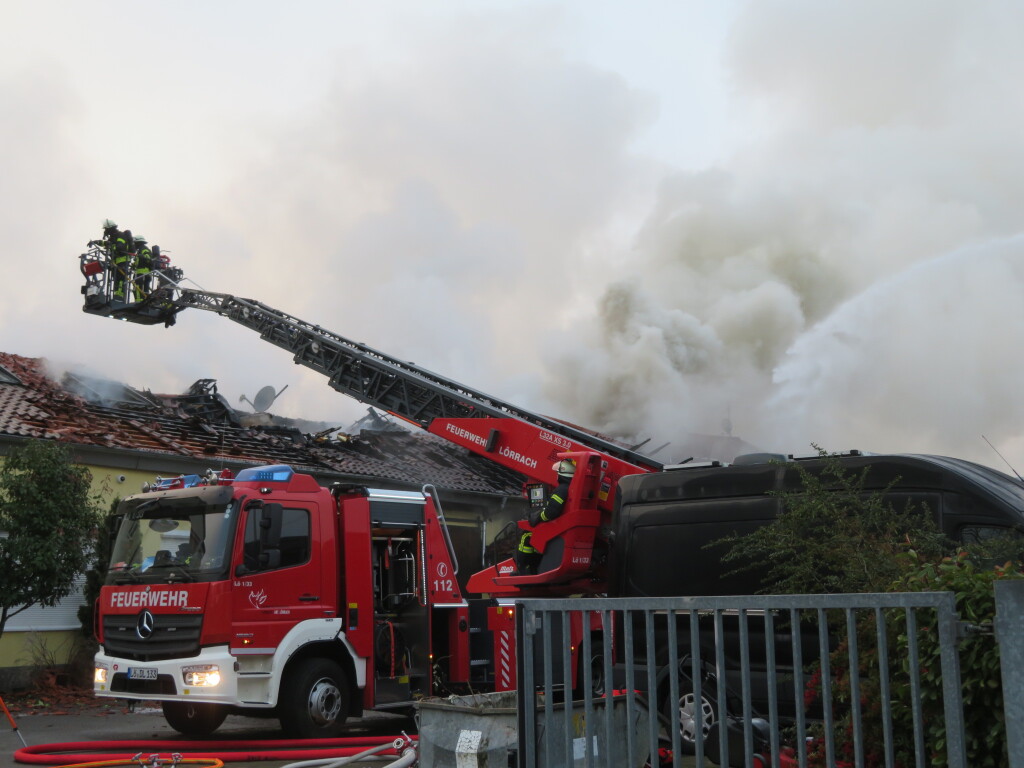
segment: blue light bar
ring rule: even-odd
[[[241,470],[235,478],[236,483],[249,481],[262,482],[289,482],[294,474],[293,469],[287,465],[270,465]]]

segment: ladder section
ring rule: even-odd
[[[263,339],[291,353],[294,361],[324,375],[333,389],[428,429],[432,421],[441,418],[513,418],[564,437],[629,463],[652,470],[661,469],[660,463],[636,452],[560,422],[527,411],[409,363],[400,361],[381,352],[253,300],[192,289],[182,289],[177,304],[215,312],[259,333]]]

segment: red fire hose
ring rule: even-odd
[[[378,753],[384,756],[400,756],[402,747],[417,737],[368,736],[330,739],[296,740],[270,740],[256,744],[234,740],[208,741],[155,740],[151,741],[93,741],[58,743],[23,747],[15,751],[14,758],[17,763],[58,766],[76,762],[91,762],[129,760],[141,750],[149,753],[167,750],[179,753],[188,752],[188,758],[217,758],[226,762],[340,758],[355,755],[369,747],[392,743],[392,746]]]

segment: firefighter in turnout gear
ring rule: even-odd
[[[113,297],[122,301],[126,300],[128,288],[128,274],[131,266],[130,262],[131,252],[134,247],[130,230],[122,232],[118,232],[112,243],[111,261],[114,271],[114,286]]]
[[[571,482],[576,470],[576,463],[569,458],[552,464],[552,469],[557,473],[559,482],[541,510],[531,512],[528,518],[529,525],[534,528],[543,523],[552,521],[563,513]],[[516,554],[516,564],[520,574],[535,574],[542,555],[531,545],[532,531],[524,531],[520,537]]]
[[[124,235],[113,220],[108,218],[103,221],[103,238],[89,241],[87,245],[91,248],[97,247],[102,248],[105,254],[105,266],[113,272],[114,294],[115,298],[124,299],[125,295],[125,283],[127,272],[127,264],[129,247]]]
[[[89,241],[88,247],[101,247],[107,252],[108,258],[111,254],[113,249],[113,244],[120,233],[115,222],[109,218],[104,220],[103,225],[103,235],[102,239]]]
[[[136,251],[134,286],[134,297],[136,302],[144,301],[150,294],[150,274],[153,264],[153,256],[145,238],[139,236],[134,239]]]

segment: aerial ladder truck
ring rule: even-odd
[[[324,733],[361,691],[360,707],[379,707],[430,691],[437,678],[416,674],[426,653],[446,656],[444,680],[507,691],[515,686],[509,654],[513,597],[610,593],[616,596],[751,594],[761,586],[757,570],[730,574],[712,545],[775,518],[805,472],[821,477],[830,471],[820,456],[780,463],[771,453],[737,457],[733,466],[696,464],[668,471],[642,454],[553,419],[536,415],[250,300],[183,287],[181,271],[165,270],[152,293],[134,304],[115,299],[106,252],[95,248],[81,257],[86,312],[139,323],[171,325],[178,313],[192,306],[228,317],[292,353],[294,360],[326,375],[331,386],[525,475],[537,490],[555,483],[554,460],[573,457],[578,464],[564,515],[532,532],[534,546],[544,552],[538,574],[519,574],[509,559],[471,576],[466,592],[498,599],[480,623],[457,585],[438,574],[455,570],[440,511],[433,496],[412,494],[401,501],[371,489],[336,488],[329,503],[313,479],[280,467],[251,469],[209,488],[169,490],[125,499],[126,531],[145,526],[163,543],[189,518],[208,552],[230,557],[231,571],[175,564],[164,549],[165,566],[133,567],[142,552],[118,550],[100,602],[99,694],[163,700],[170,724],[185,730],[230,710],[276,712],[294,734]],[[647,644],[632,645],[632,658],[637,686],[649,679],[663,715],[678,719],[681,739],[693,745],[697,728],[706,734],[716,719],[715,695],[736,714],[749,703],[766,712],[774,699],[804,702],[802,690],[791,698],[776,672],[812,660],[825,643],[819,633],[803,636],[776,623],[776,636],[756,634],[738,617],[707,623],[676,615]],[[953,540],[979,534],[1019,537],[1024,523],[1020,480],[963,460],[937,456],[851,453],[836,457],[872,491],[892,495],[896,504],[938,508],[944,532]],[[332,556],[326,541],[318,565],[342,587],[316,600],[317,618],[309,616],[314,588],[305,589],[296,606],[283,606],[276,594],[282,561],[297,561],[286,514],[315,502],[337,514],[341,557]],[[466,635],[484,627],[492,636],[493,676],[476,681]],[[581,617],[568,628],[574,674],[579,668],[580,639],[605,628]],[[639,636],[648,617],[639,611],[619,618]],[[716,659],[702,690],[693,688],[702,659]],[[742,665],[745,703],[726,690]],[[417,580],[383,564],[390,561],[414,574],[427,562],[435,571]],[[376,650],[363,611],[371,604],[370,623],[381,629]],[[280,613],[278,626],[268,631],[260,614]],[[201,711],[183,702],[182,680]],[[226,679],[227,693],[209,684],[217,674]],[[769,658],[766,650],[776,646],[795,650]],[[190,632],[203,639],[184,653]],[[404,646],[389,638],[404,632]],[[614,542],[613,562],[604,565]]]
[[[474,681],[467,636],[484,628],[493,638],[489,685],[498,690],[515,688],[511,597],[598,594],[606,592],[607,530],[620,478],[661,469],[660,464],[630,448],[552,418],[533,413],[251,299],[185,286],[181,268],[154,270],[152,289],[132,302],[115,297],[109,253],[99,245],[80,255],[85,313],[143,324],[174,324],[177,314],[191,307],[213,312],[259,333],[263,339],[289,352],[295,361],[324,375],[332,388],[524,475],[531,504],[542,503],[545,490],[558,484],[554,465],[567,458],[577,465],[561,516],[534,529],[525,521],[518,522],[542,556],[536,573],[518,573],[511,557],[469,577],[466,592],[490,600],[481,628],[452,576],[456,563],[434,493],[403,495],[399,513],[395,493],[350,486],[320,489],[312,478],[283,467],[243,470],[235,479],[216,478],[212,487],[170,489],[130,497],[121,504],[125,517],[98,608],[97,694],[162,700],[166,719],[179,730],[200,734],[216,728],[227,712],[276,713],[289,733],[305,736],[327,735],[361,708],[397,706],[437,688],[437,659],[446,658],[445,682]],[[279,595],[283,564],[317,561],[323,576],[312,575],[291,608]],[[210,658],[184,658],[172,642],[148,644],[160,635],[195,636],[186,653]],[[175,558],[168,547],[187,530],[194,558]],[[321,538],[299,543],[319,509]],[[589,627],[572,627],[573,645]],[[140,555],[149,550],[153,562],[144,570]],[[395,575],[397,561],[409,563],[402,576]],[[278,618],[269,630],[266,613]],[[315,619],[307,608],[318,605]]]
[[[324,375],[333,389],[379,409],[528,477],[536,504],[543,488],[558,485],[553,465],[561,458],[571,458],[578,464],[564,513],[556,520],[539,527],[532,535],[532,545],[544,555],[536,575],[513,574],[509,560],[472,577],[470,591],[495,595],[521,595],[538,586],[547,594],[604,593],[598,570],[603,563],[602,543],[598,534],[613,509],[616,485],[622,476],[662,469],[661,463],[632,449],[555,419],[536,414],[349,339],[254,300],[184,286],[181,268],[154,273],[158,281],[152,292],[140,302],[124,302],[114,298],[102,247],[96,247],[80,257],[86,282],[82,289],[87,313],[143,324],[173,324],[177,314],[190,307],[213,312],[259,333],[263,339],[291,353],[295,362]]]

